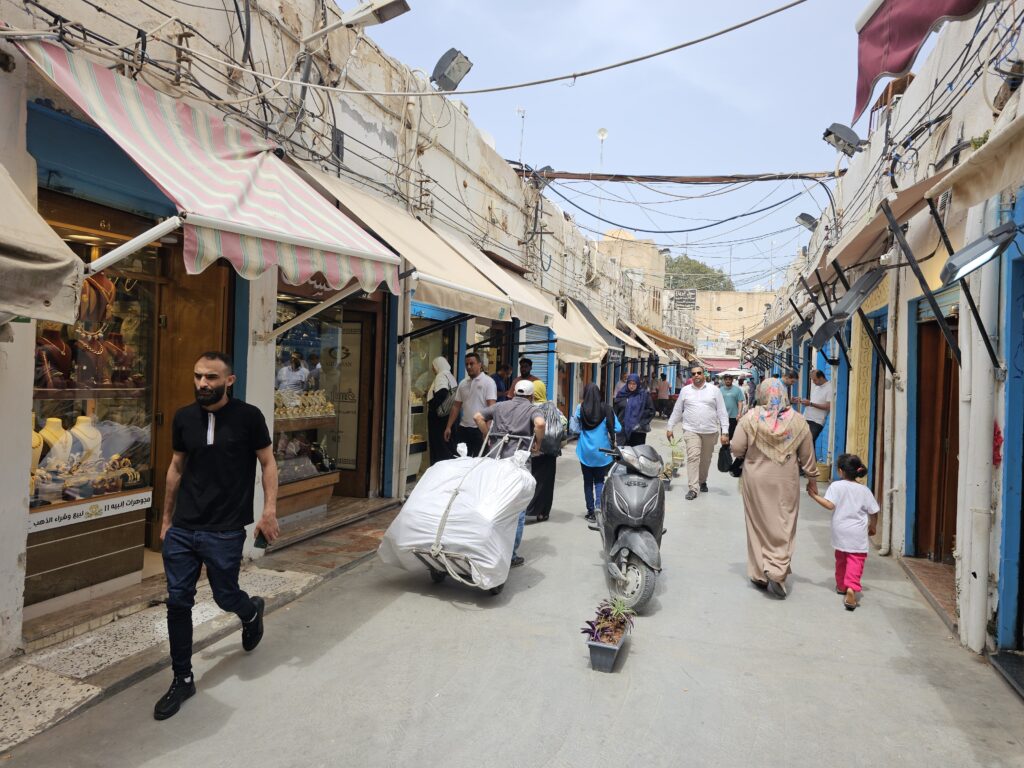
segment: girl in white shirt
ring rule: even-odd
[[[853,454],[841,454],[836,463],[843,480],[831,483],[824,497],[812,492],[808,485],[808,494],[821,506],[833,512],[831,527],[836,566],[836,591],[844,596],[845,609],[852,611],[857,608],[861,585],[860,581],[867,556],[869,543],[868,537],[875,534],[879,507],[871,491],[856,480],[867,476],[867,469],[859,457]]]

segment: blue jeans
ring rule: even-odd
[[[194,531],[172,526],[168,531],[163,542],[162,552],[168,592],[167,605],[167,618],[172,668],[176,676],[191,675],[192,637],[192,612],[201,566],[205,565],[209,582],[216,603],[223,611],[235,613],[244,622],[256,617],[256,609],[248,595],[239,588],[238,579],[245,536],[244,529],[222,532]]]
[[[600,505],[605,480],[611,464],[600,467],[593,467],[581,464],[584,482],[584,493],[587,510],[587,514],[593,514]]]
[[[519,546],[522,540],[524,532],[526,516],[527,512],[524,509],[519,515],[513,551],[513,559],[517,556]]]

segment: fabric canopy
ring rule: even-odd
[[[623,353],[626,358],[637,358],[641,357],[641,349],[637,341],[616,328],[613,324],[601,318],[598,318],[607,330],[621,341],[623,345]]]
[[[416,300],[445,309],[478,317],[507,321],[511,319],[512,307],[509,299],[446,241],[404,209],[356,188],[348,182],[304,165],[303,170],[313,182],[334,198],[349,212],[411,263],[416,269],[417,285],[415,292]]]
[[[920,49],[931,30],[944,20],[968,18],[976,13],[987,0],[871,0],[855,26],[858,36],[858,73],[855,110],[853,120],[857,121],[867,104],[875,84],[886,75],[900,76],[909,71]]]
[[[309,187],[275,154],[276,146],[246,129],[226,123],[219,115],[198,110],[143,83],[120,76],[106,67],[50,42],[21,42],[18,47],[70,98],[117,143],[179,209],[184,219],[184,257],[188,272],[199,273],[220,258],[226,258],[244,278],[255,278],[276,264],[287,283],[302,284],[319,272],[336,289],[356,279],[364,290],[374,291],[382,282],[396,292],[398,258]]]
[[[671,352],[679,349],[693,351],[694,349],[693,345],[680,339],[674,337],[662,331],[642,325],[637,325],[641,330],[653,339],[658,342],[661,347],[667,351]]]
[[[35,208],[21,192],[4,166],[0,164],[0,207],[4,212],[4,225],[0,229],[0,313],[71,324],[77,319],[84,267],[82,261],[38,214]]]
[[[648,348],[658,359],[659,363],[667,365],[670,361],[670,357],[666,351],[659,346],[645,333],[636,325],[627,320],[621,320],[636,337],[642,345]]]
[[[513,315],[522,322],[550,328],[551,318],[556,313],[552,302],[548,299],[533,285],[523,278],[500,267],[465,238],[431,225],[433,231],[511,299]]]
[[[558,357],[569,363],[600,363],[609,348],[571,301],[566,301],[566,317],[556,313],[553,319],[554,323],[552,327],[557,337],[556,348]]]

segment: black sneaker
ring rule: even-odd
[[[243,649],[248,652],[254,650],[260,642],[264,633],[263,620],[263,616],[265,608],[265,601],[260,597],[253,597],[252,602],[256,609],[256,616],[248,622],[243,622],[242,631],[242,641]]]
[[[596,521],[596,516],[594,512],[588,512],[583,518],[587,521]]]
[[[709,492],[708,488],[707,483],[701,483],[700,486],[700,492],[706,493]]]
[[[685,496],[686,500],[693,500],[697,498],[697,492],[693,491],[694,490],[689,490]]]
[[[515,554],[512,558],[510,566],[513,568],[521,566],[525,563],[525,559],[521,556]]]
[[[193,676],[184,677],[175,675],[168,691],[159,699],[154,708],[154,717],[157,721],[168,719],[179,711],[181,704],[196,693],[196,689]]]

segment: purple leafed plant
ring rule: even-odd
[[[597,607],[595,619],[586,621],[580,632],[587,635],[588,641],[603,643],[614,643],[621,634],[629,633],[634,625],[635,611],[627,607],[624,601],[620,598],[605,599]]]

